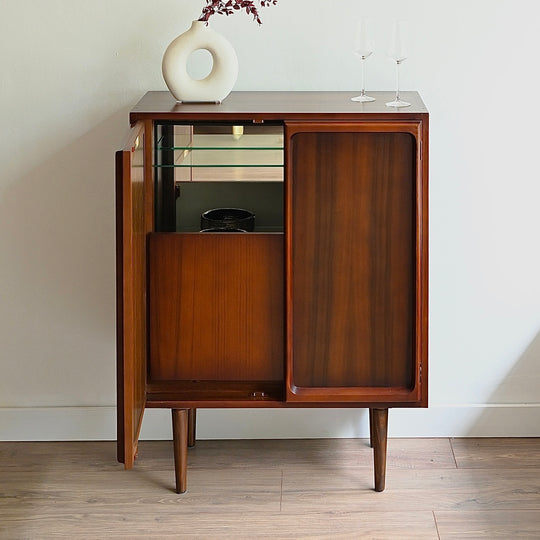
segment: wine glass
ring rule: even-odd
[[[365,61],[372,55],[374,46],[371,31],[371,27],[369,19],[363,17],[358,20],[356,29],[354,47],[354,54],[361,59],[362,75],[362,89],[360,95],[359,95],[350,99],[353,101],[358,102],[372,102],[376,99],[365,94]]]
[[[394,100],[386,103],[387,106],[392,107],[406,107],[411,105],[409,102],[403,101],[400,97],[399,70],[400,66],[408,57],[409,52],[408,51],[407,41],[408,37],[408,26],[406,21],[394,21],[393,28],[392,37],[388,53],[388,56],[396,62],[396,95]]]

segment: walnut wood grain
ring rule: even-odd
[[[369,421],[370,437],[369,439],[370,447],[373,448],[374,434],[374,428],[373,423],[374,425],[373,414],[373,408],[369,408]]]
[[[188,411],[188,447],[194,447],[196,443],[196,414],[197,410],[194,408],[190,408]]]
[[[417,212],[416,227],[416,305],[417,309],[416,326],[416,354],[418,361],[416,369],[419,386],[420,403],[421,407],[428,407],[428,325],[429,285],[428,281],[429,265],[429,160],[429,118],[426,114],[421,123],[421,143],[417,149],[417,166],[416,170],[417,182],[416,205]]]
[[[190,380],[233,381],[283,381],[284,347],[284,322],[283,234],[249,233],[195,233],[191,234],[152,234],[149,239],[150,375],[151,381]]]
[[[398,131],[376,132],[377,127],[370,126],[370,132],[362,132],[363,127],[337,126],[332,130],[318,125],[309,129],[296,125],[290,131],[289,209],[290,213],[290,286],[291,386],[295,394],[297,388],[354,388],[373,387],[411,389],[415,386],[415,292],[416,288],[415,253],[416,144],[413,135]],[[322,392],[311,399],[336,399],[339,392]]]
[[[173,444],[174,446],[174,460],[176,487],[176,492],[180,494],[186,492],[187,488],[187,458],[188,436],[188,409],[172,409]]]
[[[266,91],[256,91],[232,92],[221,104],[201,103],[177,103],[168,91],[152,91],[146,93],[131,111],[129,119],[132,123],[142,119],[184,121],[214,121],[212,120],[255,122],[306,120],[318,119],[335,121],[344,119],[365,120],[374,120],[383,119],[387,121],[416,119],[423,115],[427,116],[427,110],[417,92],[403,92],[402,97],[412,104],[404,109],[387,108],[384,103],[394,98],[394,92],[374,92],[377,101],[363,104],[352,102],[350,98],[358,94],[355,92],[317,91],[300,92]]]
[[[388,409],[371,409],[372,436],[373,436],[372,442],[374,462],[374,475],[375,491],[380,492],[385,489],[386,467],[387,441]]]
[[[147,407],[201,408],[208,407],[271,407],[284,404],[284,396],[283,381],[237,381],[217,380],[213,381],[207,380],[176,380],[174,381],[166,381],[150,382],[147,387]]]
[[[117,417],[118,441],[117,457],[128,469],[132,467],[137,451],[137,442],[146,400],[145,388],[146,380],[146,235],[151,226],[149,208],[146,202],[145,168],[143,166],[145,159],[145,130],[144,123],[140,122],[132,129],[123,150],[116,153],[116,236],[117,258],[117,357],[118,413]]]

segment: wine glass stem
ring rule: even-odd
[[[362,57],[361,62],[362,71],[361,69],[362,74],[362,86],[361,95],[364,96],[365,94],[365,58]]]
[[[396,101],[400,101],[400,82],[399,73],[400,61],[396,61]]]

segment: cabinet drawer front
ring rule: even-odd
[[[299,126],[289,139],[288,185],[288,317],[289,329],[288,390],[287,399],[291,401],[314,401],[405,402],[418,400],[417,380],[419,369],[417,325],[419,314],[417,307],[417,143],[414,132],[385,130],[371,124],[364,132],[359,124],[329,129],[308,127],[304,132]]]
[[[284,301],[283,234],[233,233],[203,233],[183,234],[157,233],[149,236],[149,276],[150,381],[208,380],[215,381],[283,381],[284,373]]]

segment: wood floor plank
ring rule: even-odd
[[[116,461],[114,442],[0,443],[0,536],[1,540],[71,538],[83,539],[202,538],[206,539],[307,538],[335,539],[348,538],[442,538],[540,538],[540,462],[536,439],[452,440],[458,466],[448,439],[389,439],[387,490],[379,494],[373,491],[372,451],[365,440],[314,440],[244,441],[200,441],[189,451],[188,492],[182,496],[174,493],[174,470],[171,441],[142,442],[134,469],[126,472]]]
[[[61,538],[94,539],[98,538],[117,539],[141,539],[194,538],[234,540],[261,538],[274,539],[368,539],[434,540],[438,538],[432,512],[411,513],[393,512],[363,512],[325,513],[307,516],[303,514],[269,513],[213,514],[209,516],[179,514],[170,508],[166,511],[146,510],[136,511],[119,506],[97,511],[76,508],[63,514],[51,513],[45,507],[26,520],[17,516],[8,515],[0,528],[11,534],[10,539],[27,538],[53,539]]]
[[[476,438],[472,439],[452,439],[451,441],[457,464],[459,468],[526,468],[531,467],[540,469],[540,438],[521,438],[517,439],[499,438]]]
[[[528,509],[540,511],[540,469],[484,470],[465,469],[417,470],[396,470],[387,472],[385,491],[381,494],[373,492],[373,478],[366,470],[355,468],[306,468],[295,471],[284,471],[283,483],[282,508],[287,511],[317,512],[323,510],[352,510],[361,506],[367,511],[391,511],[395,509],[414,511],[433,510]]]
[[[395,439],[388,439],[387,462],[387,470],[400,468],[409,469],[438,469],[455,468],[456,466],[451,445],[449,439],[445,438],[426,438],[404,439],[399,438]]]
[[[510,539],[540,539],[540,512],[536,511],[517,510],[511,511],[503,510],[501,511],[447,512],[436,512],[435,515],[441,540],[473,538],[484,538],[493,539],[497,538]]]
[[[65,470],[70,467],[82,467],[94,470],[116,470],[122,467],[116,460],[116,443],[112,441],[83,441],[35,442],[0,442],[0,471],[27,471],[60,468]]]
[[[309,440],[234,440],[222,441],[198,441],[196,447],[190,450],[189,466],[207,468],[211,462],[217,467],[277,467],[281,469],[295,468],[299,465],[323,466],[328,464],[361,467],[371,470],[373,466],[373,455],[367,439],[311,439]],[[456,468],[449,439],[389,439],[388,444],[387,469],[402,468],[411,469],[420,468]]]
[[[205,512],[217,512],[280,511],[281,473],[276,470],[258,470],[256,475],[248,470],[198,470],[188,471],[188,492],[178,496],[174,490],[174,471],[134,470],[128,471],[105,472],[97,471],[73,471],[59,475],[56,470],[42,473],[4,472],[0,475],[0,515],[15,504],[21,507],[46,505],[56,501],[62,502],[55,506],[60,513],[65,512],[65,505],[114,505],[120,500],[127,504],[136,503],[143,507],[154,506],[158,508],[173,506],[178,513]]]
[[[242,468],[251,467],[272,468],[293,468],[300,464],[322,465],[337,464],[373,469],[372,450],[367,439],[320,439],[282,440],[201,440],[188,452],[188,468]],[[31,442],[0,442],[0,471],[27,471],[47,469],[64,468],[68,465],[104,471],[114,471],[123,468],[116,461],[116,444],[110,442],[40,442],[39,446]],[[456,468],[449,438],[435,439],[388,439],[387,469],[402,468],[406,469],[427,468]],[[169,470],[173,465],[172,441],[140,441],[139,456],[136,462],[136,469]]]

